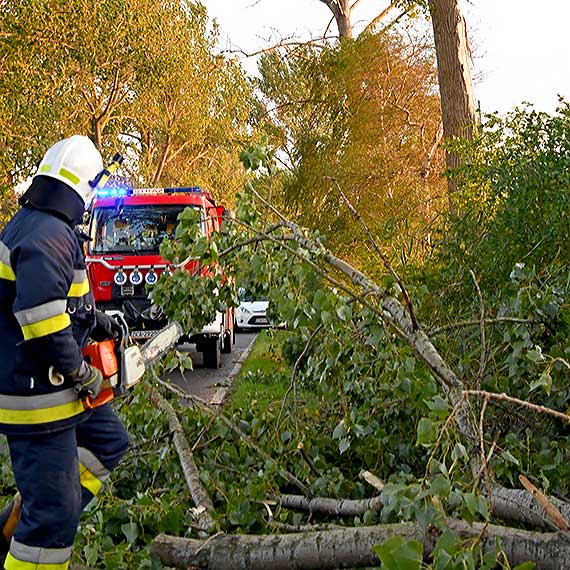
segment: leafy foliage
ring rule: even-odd
[[[16,0],[0,6],[3,33],[0,39],[0,60],[4,63],[0,86],[2,117],[0,124],[0,182],[9,189],[26,179],[45,150],[59,138],[78,132],[90,135],[106,156],[121,150],[127,157],[124,166],[135,185],[176,185],[201,184],[223,189],[228,199],[243,182],[243,172],[237,159],[238,150],[248,138],[246,127],[252,104],[251,89],[240,67],[215,55],[216,30],[209,31],[206,9],[197,2],[156,2],[149,0],[114,0],[108,1],[64,0],[55,11],[50,0]]]
[[[440,119],[439,99],[433,94],[437,79],[431,51],[420,39],[412,45],[396,34],[386,32],[381,34],[364,34],[353,42],[343,42],[334,48],[311,47],[297,48],[291,53],[273,52],[262,57],[260,88],[268,102],[262,125],[271,143],[278,151],[277,155],[290,169],[281,175],[282,192],[275,191],[273,202],[284,206],[284,211],[303,225],[325,234],[332,249],[357,260],[374,273],[374,264],[365,242],[364,233],[343,204],[339,188],[356,207],[387,250],[398,260],[412,258],[421,253],[428,239],[422,228],[438,214],[438,199],[445,191],[439,176],[442,163],[442,152],[435,155],[432,173],[425,165]]]
[[[353,521],[357,524],[411,520],[442,530],[441,544],[434,555],[433,567],[490,568],[507,564],[499,549],[485,558],[475,542],[468,547],[446,532],[446,517],[453,516],[469,521],[489,520],[490,509],[467,465],[473,450],[453,429],[453,411],[429,369],[379,317],[373,300],[367,301],[326,266],[326,253],[304,247],[304,237],[318,244],[321,236],[293,227],[269,209],[260,215],[251,192],[241,194],[237,209],[238,221],[227,228],[216,247],[229,283],[239,282],[269,298],[274,318],[289,325],[282,352],[293,367],[295,387],[320,402],[319,432],[327,435],[320,440],[307,428],[295,395],[282,399],[287,421],[295,420],[280,442],[267,443],[297,476],[304,474],[314,496],[361,497],[371,492],[358,481],[358,472],[367,468],[388,482],[383,493],[384,509]],[[495,214],[483,228],[478,217],[468,225],[461,209],[438,253],[409,288],[424,327],[432,327],[438,345],[465,386],[503,392],[560,409],[568,408],[567,321],[567,273],[554,263],[532,267],[516,263],[492,293],[483,288],[485,316],[498,322],[487,328],[482,352],[479,313],[481,304],[472,276],[466,281],[464,258],[454,258],[449,254],[469,226],[474,234],[497,231],[491,256],[510,256],[511,241],[501,248],[497,232],[516,199],[497,184],[496,194],[507,199],[496,204]],[[546,490],[566,495],[567,468],[566,433],[556,421],[546,419],[538,425],[524,408],[507,414],[502,406],[489,403],[483,420],[486,448],[494,441],[499,451],[491,455],[491,469],[498,480],[515,486],[520,472],[532,477]],[[326,476],[307,476],[285,451],[290,432],[292,441],[304,441]],[[250,531],[262,528],[242,490],[248,487],[242,480],[239,499],[227,513],[230,524]],[[245,429],[263,443],[275,418],[250,409],[239,412]],[[486,202],[477,202],[470,192],[482,182],[465,167],[466,191],[459,197],[473,210],[486,211]],[[413,562],[414,546],[400,543],[379,548],[384,557]],[[385,291],[400,296],[399,286],[389,276],[378,281]],[[476,281],[488,262],[491,276],[491,262],[485,257],[478,258]],[[486,165],[475,153],[471,166],[476,173]],[[275,476],[277,471],[272,463],[263,467],[263,476]],[[277,478],[272,482],[283,492],[292,491]],[[449,286],[445,279],[459,280],[461,288]],[[233,464],[243,456],[229,452]],[[298,514],[287,520],[297,523],[304,519]],[[471,323],[454,325],[460,318],[471,319]],[[438,332],[438,320],[450,325]],[[512,145],[524,144],[513,134]],[[286,237],[301,231],[299,240]],[[510,169],[516,155],[508,154]],[[246,265],[238,261],[245,250]],[[442,272],[441,258],[447,261]]]

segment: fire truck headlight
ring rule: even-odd
[[[131,273],[129,277],[130,282],[134,285],[138,285],[142,283],[143,279],[143,277],[141,273],[138,269],[139,268],[135,268]]]
[[[127,276],[126,275],[122,269],[119,269],[114,275],[113,279],[115,284],[120,286],[121,285],[125,284],[127,280]]]

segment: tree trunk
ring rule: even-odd
[[[555,529],[555,525],[553,524],[543,508],[538,504],[534,498],[528,491],[520,489],[509,489],[497,486],[492,488],[492,494],[493,516],[501,519],[507,522],[514,522],[541,529]],[[570,521],[570,504],[564,502],[554,497],[548,497],[548,500],[555,506],[566,521]]]
[[[310,499],[300,495],[284,495],[271,497],[284,508],[303,510],[313,513],[318,512],[336,516],[360,516],[369,511],[377,511],[381,509],[383,505],[381,496],[377,496],[369,499],[356,500],[346,499],[338,499],[323,497],[318,497]]]
[[[446,141],[458,138],[472,139],[475,122],[475,107],[470,66],[470,53],[468,45],[465,21],[460,10],[458,0],[429,0],[429,7],[432,21],[438,68],[438,78],[441,101],[444,136]],[[446,163],[448,168],[457,168],[460,163],[459,157],[454,153],[446,151]],[[448,187],[450,195],[457,189],[456,182],[450,177]]]
[[[349,0],[321,0],[332,12],[336,21],[340,38],[352,38],[352,27],[350,17],[351,13],[350,2]]]
[[[424,558],[432,552],[438,537],[431,529],[427,533],[416,523],[402,523],[398,524],[279,535],[219,535],[205,541],[158,535],[151,544],[151,554],[161,560],[165,565],[177,568],[206,568],[210,570],[275,570],[307,570],[370,567],[381,563],[372,548],[395,536],[400,536],[407,540],[420,540],[424,545]],[[465,521],[452,521],[448,524],[451,530],[464,538],[476,538],[482,535],[482,547],[485,552],[495,552],[497,538],[511,565],[534,561],[538,570],[570,570],[570,542],[563,533],[538,533],[494,525],[476,523],[470,526]]]

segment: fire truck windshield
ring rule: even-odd
[[[92,243],[90,249],[92,253],[120,253],[153,252],[158,253],[160,244],[165,237],[174,238],[178,214],[187,206],[181,205],[172,206],[168,205],[161,206],[154,205],[150,206],[126,206],[120,210],[112,207],[105,207],[95,208],[91,230]]]

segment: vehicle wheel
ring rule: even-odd
[[[233,334],[233,332],[228,330],[224,335],[223,339],[223,343],[221,352],[226,354],[232,352],[233,344],[232,340]]]
[[[203,348],[203,363],[206,368],[219,368],[221,364],[221,351],[220,342],[218,338],[213,338],[204,343]]]

